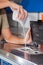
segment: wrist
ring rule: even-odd
[[[19,44],[24,44],[25,42],[23,37],[22,40],[21,38],[19,42],[21,43]]]
[[[23,38],[22,43],[25,44],[25,39],[24,40]]]
[[[8,7],[11,7],[11,2],[9,1],[7,1]]]
[[[13,11],[13,9],[16,10],[17,10],[21,7],[19,5],[14,2],[10,1],[8,1],[9,8],[10,7]]]

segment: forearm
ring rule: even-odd
[[[0,9],[7,7],[9,7],[9,1],[4,1],[2,2],[1,0],[0,5]]]
[[[25,40],[26,39],[20,38],[16,36],[11,35],[9,38],[6,38],[6,41],[10,43],[19,44],[25,44]],[[27,41],[27,44],[31,43],[32,41],[31,35],[30,33],[29,38]]]
[[[11,35],[10,37],[6,39],[7,42],[17,44],[24,44],[24,39],[23,38],[19,38],[19,37]]]
[[[20,6],[15,3],[11,1],[7,0],[5,1],[0,1],[0,9],[4,8],[9,7],[13,9],[14,7],[14,9],[19,8],[19,7]]]
[[[0,34],[0,40],[2,40],[2,36]]]

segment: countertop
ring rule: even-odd
[[[4,50],[5,50],[18,56],[26,59],[33,62],[37,63],[39,65],[43,65],[43,54],[42,52],[42,54],[27,54],[29,53],[19,51],[14,48],[20,48],[24,47],[24,45],[20,45],[8,43],[5,43],[3,49]],[[40,51],[42,51],[43,52],[43,46],[42,44],[40,47]]]

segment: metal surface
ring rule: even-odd
[[[19,57],[10,53],[0,49],[0,59],[2,59],[6,61],[7,58],[7,63],[8,61],[12,61],[10,63],[12,63],[12,65],[27,65],[28,64],[28,65],[37,65],[34,63]],[[12,63],[13,62],[13,63]]]
[[[31,49],[30,47],[25,49],[23,46],[22,48],[18,48],[11,50],[11,54],[12,53],[18,56],[28,60],[35,63],[39,65],[43,65],[43,52],[40,48],[39,51],[36,46],[36,49],[34,48]]]
[[[33,47],[24,47],[23,48],[19,48],[15,49],[18,50],[22,52],[26,52],[26,53],[35,55],[39,54],[43,54],[43,53],[40,49]]]

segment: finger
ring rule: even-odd
[[[19,17],[20,20],[23,20],[24,18],[24,14],[22,14],[22,11]]]
[[[30,36],[30,31],[27,31],[25,38],[26,42],[29,38]]]
[[[20,11],[19,15],[19,19],[22,20],[24,19],[25,15],[23,8],[20,8],[20,9],[19,13]]]
[[[25,17],[26,19],[28,15],[28,12],[25,10],[24,9]]]
[[[22,21],[25,17],[25,14],[23,9],[21,9],[21,19]]]
[[[20,15],[20,6],[18,9],[18,19]]]
[[[26,34],[27,35],[29,35],[30,31],[30,28],[29,28]]]

